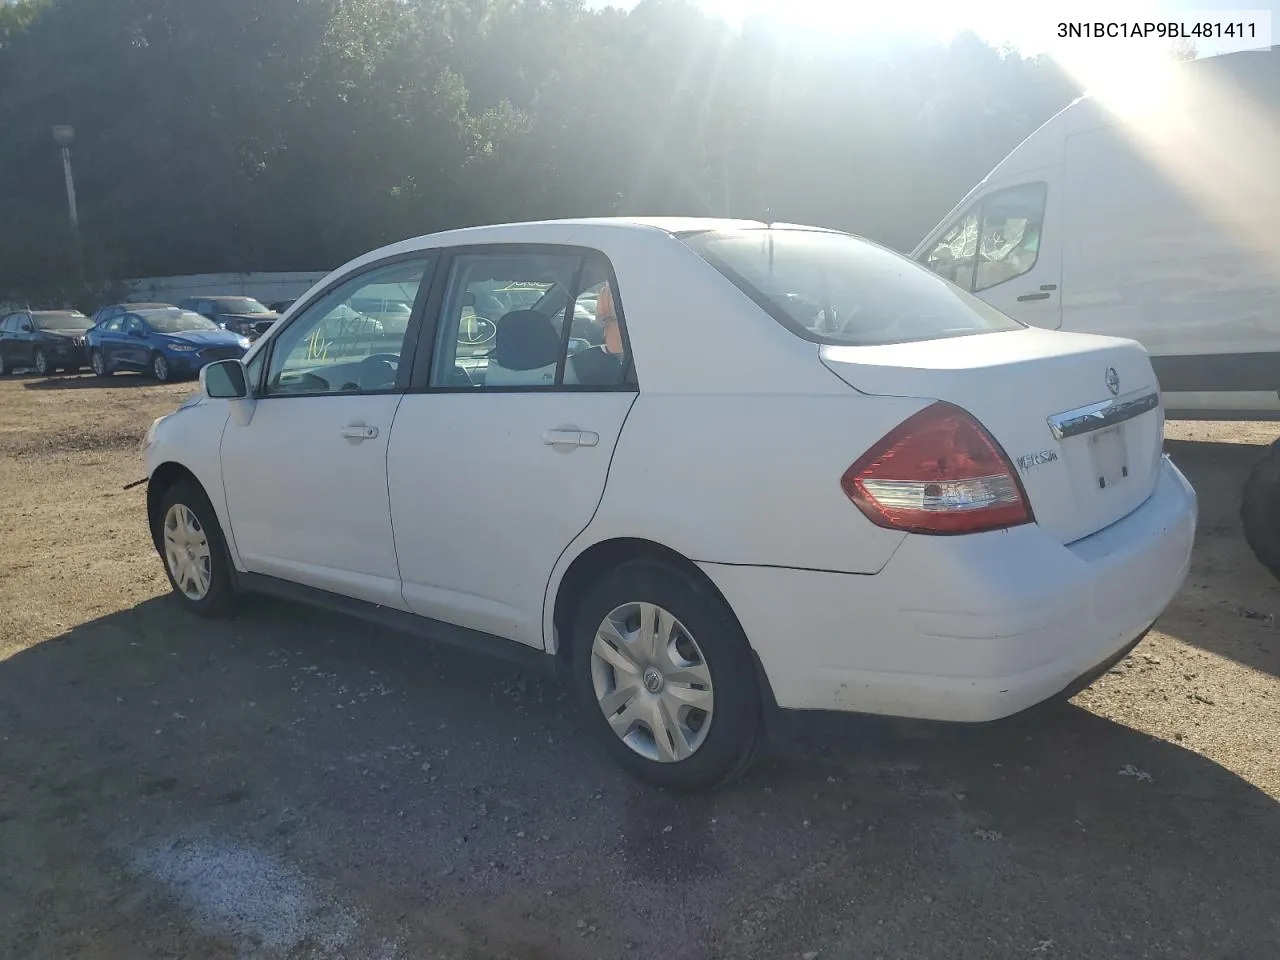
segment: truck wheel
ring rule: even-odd
[[[1251,469],[1243,489],[1240,514],[1245,539],[1258,561],[1280,580],[1280,441],[1276,441]]]

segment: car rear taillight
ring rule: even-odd
[[[840,484],[847,495],[873,523],[886,528],[925,534],[960,534],[1009,527],[1034,520],[1026,495],[1009,459],[994,438],[967,411],[946,402],[936,402],[912,416],[886,435],[844,473]]]

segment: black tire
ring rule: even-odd
[[[6,376],[12,372],[12,368],[8,366],[2,352],[0,352],[0,377]]]
[[[189,611],[205,618],[218,619],[232,615],[238,610],[241,598],[235,589],[228,551],[217,517],[207,497],[199,486],[188,480],[182,480],[167,488],[160,499],[157,515],[152,518],[154,540],[175,597]],[[210,587],[201,599],[191,599],[179,587],[165,553],[163,524],[171,508],[178,504],[185,505],[195,516],[207,539],[210,549]]]
[[[749,643],[728,605],[707,585],[675,567],[655,561],[637,560],[619,566],[592,585],[579,602],[572,633],[571,666],[572,685],[581,716],[612,758],[631,775],[648,784],[675,791],[702,791],[740,776],[753,761],[764,732],[762,701]],[[681,761],[661,762],[640,756],[615,734],[599,705],[592,680],[591,657],[596,630],[609,613],[623,604],[649,601],[673,614],[695,639],[710,675],[715,702],[705,740],[691,756]]]
[[[1243,488],[1240,515],[1245,539],[1258,561],[1280,580],[1280,448],[1280,441],[1276,441],[1251,469]]]
[[[150,371],[153,378],[158,382],[164,383],[169,382],[173,379],[172,370],[167,360],[158,352],[152,354],[149,363]]]
[[[96,376],[104,378],[111,376],[113,372],[106,362],[105,357],[100,350],[96,349],[92,351],[90,358],[90,365]]]
[[[55,368],[50,365],[46,352],[42,349],[37,348],[34,353],[33,358],[33,365],[38,375],[43,376],[50,376],[55,372]]]

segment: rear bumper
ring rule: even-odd
[[[1007,716],[1089,683],[1137,642],[1173,599],[1189,569],[1197,517],[1196,495],[1186,479],[1166,457],[1153,495],[1124,519],[1067,547],[1034,525],[964,537],[909,536],[882,571],[872,576],[701,563],[728,599],[759,657],[778,705],[785,709],[839,710],[949,721],[985,721]]]

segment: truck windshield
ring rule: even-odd
[[[786,328],[812,342],[837,345],[879,345],[1023,329],[1023,325],[901,255],[851,235],[825,231],[776,228],[749,228],[684,235],[682,240]]]

